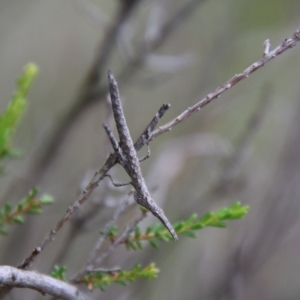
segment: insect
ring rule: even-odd
[[[108,73],[109,89],[113,113],[120,141],[118,143],[111,130],[105,122],[103,126],[108,136],[117,157],[118,163],[121,164],[127,173],[131,180],[130,184],[135,188],[134,198],[137,203],[146,208],[155,216],[159,219],[168,230],[174,239],[178,240],[177,234],[167,218],[164,212],[155,202],[152,198],[142,174],[140,166],[140,161],[142,161],[149,157],[150,153],[148,142],[151,138],[151,134],[155,127],[159,119],[165,112],[169,108],[170,104],[164,104],[134,145],[126,122],[121,102],[117,83],[112,73],[109,71]],[[140,160],[138,159],[136,151],[142,148],[146,143],[148,147],[148,154]],[[118,186],[126,184],[116,184],[113,182],[114,185]]]

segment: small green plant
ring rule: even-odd
[[[18,124],[25,110],[27,102],[26,97],[30,87],[32,84],[38,72],[38,68],[34,63],[30,63],[25,66],[22,74],[17,78],[16,83],[17,87],[5,111],[0,117],[0,160],[10,157],[14,157],[18,152],[12,148],[12,138]],[[38,188],[33,188],[26,197],[14,206],[8,203],[4,204],[4,207],[0,209],[0,234],[4,235],[8,233],[7,225],[18,224],[24,223],[26,214],[42,214],[42,207],[53,203],[53,198],[47,194],[37,198]]]
[[[38,198],[37,196],[38,190],[37,188],[33,188],[26,197],[22,200],[13,208],[11,204],[7,203],[4,206],[0,211],[0,234],[4,235],[8,233],[6,225],[19,224],[23,224],[25,220],[25,214],[42,214],[42,207],[45,205],[51,205],[54,201],[52,197],[46,194]]]
[[[16,82],[17,86],[16,90],[13,94],[12,98],[8,105],[6,110],[0,117],[0,160],[3,160],[4,158],[17,156],[18,152],[13,149],[11,143],[12,138],[16,128],[23,114],[26,107],[26,96],[31,85],[32,85],[33,81],[36,76],[38,71],[38,67],[33,63],[29,63],[29,64],[25,66],[23,72],[20,77],[18,77]]]
[[[114,283],[120,284],[126,286],[138,279],[153,279],[158,277],[159,269],[152,263],[143,269],[140,264],[129,270],[103,270],[101,269],[87,270],[84,276],[75,279],[75,283],[80,283],[86,285],[90,291],[97,288],[103,291]],[[225,207],[215,212],[210,212],[199,218],[195,213],[187,219],[174,224],[173,226],[177,234],[183,236],[196,238],[196,231],[208,227],[226,227],[226,221],[243,218],[248,212],[250,206],[241,205],[241,202],[236,202],[229,207]],[[143,233],[139,225],[135,226],[133,233],[121,240],[119,238],[118,229],[116,225],[112,226],[107,230],[99,233],[105,235],[107,240],[117,245],[124,244],[128,250],[138,250],[143,248],[143,242],[148,242],[155,248],[159,248],[159,241],[168,242],[174,240],[169,232],[160,222],[153,226],[149,226]],[[55,266],[51,274],[54,277],[65,281],[66,277],[65,273],[67,269],[63,266]],[[144,213],[148,213],[142,206],[141,211]]]
[[[94,288],[98,288],[103,291],[113,283],[122,284],[120,285],[126,286],[134,282],[138,279],[156,279],[159,272],[159,269],[156,268],[155,264],[151,263],[143,269],[138,263],[133,269],[129,270],[115,271],[107,273],[103,272],[94,272],[87,275],[83,278],[83,282],[87,286],[89,290],[93,290]]]
[[[226,221],[239,219],[246,215],[249,209],[249,206],[242,206],[240,202],[235,202],[232,206],[223,208],[216,212],[209,212],[199,219],[196,214],[191,215],[188,219],[177,223],[173,226],[177,234],[180,235],[195,238],[196,236],[196,231],[208,227],[226,227]],[[121,242],[125,244],[127,249],[137,250],[143,247],[142,241],[147,241],[155,248],[159,248],[159,241],[163,241],[167,242],[173,240],[170,234],[159,222],[153,226],[149,226],[144,233],[138,225],[135,229],[135,232],[130,235]],[[112,242],[114,242],[118,234],[116,225],[108,230],[107,238]]]
[[[55,265],[52,272],[51,271],[51,276],[57,279],[64,281],[66,281],[66,266],[61,266]]]

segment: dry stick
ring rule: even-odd
[[[101,209],[101,205],[105,199],[107,194],[108,187],[106,183],[104,190],[101,194],[101,198],[97,202],[97,204],[93,204],[93,206],[83,215],[79,217],[73,219],[70,226],[69,231],[60,249],[55,258],[53,263],[50,265],[60,264],[66,256],[70,247],[71,247],[73,242],[78,235],[79,232],[82,231],[83,227],[86,225],[87,221],[91,221],[95,217],[96,217]],[[106,113],[107,113],[106,119],[109,124],[113,118],[111,110],[109,101],[106,101],[107,105]],[[110,149],[110,144],[108,139],[106,143],[107,149]]]
[[[1,285],[8,287],[29,288],[37,291],[44,295],[48,294],[53,296],[57,299],[74,300],[88,300],[89,298],[82,293],[75,287],[69,284],[62,281],[46,275],[40,274],[35,271],[28,271],[20,270],[16,268],[9,266],[0,266],[0,279]],[[0,297],[4,296],[0,292]]]
[[[132,192],[129,192],[126,197],[121,204],[117,209],[113,217],[105,226],[104,232],[100,237],[97,242],[94,248],[90,254],[88,259],[86,265],[85,269],[92,265],[95,259],[98,254],[101,247],[103,243],[106,238],[108,233],[111,226],[116,223],[119,218],[121,214],[125,209],[128,205],[128,203],[129,197]]]
[[[131,223],[128,227],[109,247],[107,251],[103,253],[93,262],[94,268],[91,266],[87,266],[89,267],[84,270],[83,270],[76,275],[71,281],[73,283],[80,283],[82,279],[87,273],[96,272],[97,272],[98,268],[97,266],[101,265],[101,264],[105,258],[111,254],[130,234],[134,231],[136,227],[147,215],[146,213],[143,213]]]
[[[133,221],[131,223],[127,228],[115,241],[112,245],[110,245],[109,249],[104,253],[98,257],[95,263],[98,265],[100,265],[107,256],[112,253],[117,246],[121,244],[123,240],[124,240],[134,231],[136,227],[140,222],[146,218],[147,214],[148,213],[143,213]],[[91,270],[92,269],[88,270],[91,271]]]
[[[18,268],[23,269],[28,268],[31,263],[34,259],[44,248],[48,244],[53,240],[55,235],[63,226],[74,214],[79,208],[87,199],[95,188],[97,188],[101,181],[105,176],[109,169],[111,169],[116,163],[116,155],[111,154],[106,160],[101,169],[96,172],[88,185],[80,195],[75,203],[69,207],[65,214],[53,228],[45,237],[41,243],[35,248],[33,250],[29,256],[20,264],[19,263]]]
[[[98,240],[95,245],[89,256],[89,257],[85,265],[80,272],[79,272],[75,275],[71,281],[75,281],[84,276],[90,269],[94,269],[96,264],[95,264],[97,256],[103,243],[106,238],[108,233],[111,226],[116,223],[121,214],[125,209],[128,205],[128,203],[129,197],[132,192],[133,191],[130,191],[122,203],[119,207],[114,214],[112,219],[105,225],[105,228],[103,233]]]
[[[76,218],[76,217],[72,220],[71,225],[67,234],[60,248],[59,252],[58,252],[50,265],[52,266],[55,264],[61,264],[64,259],[68,254],[68,249],[73,246],[73,242],[78,235],[78,234],[82,232],[85,225],[86,225],[87,221],[91,221],[94,217],[98,215],[100,210],[102,206],[101,203],[105,200],[103,199],[107,196],[106,191],[104,191],[99,202],[99,204],[93,206],[92,208],[82,215],[81,215]]]
[[[293,35],[292,38],[286,39],[277,47],[262,58],[240,73],[233,77],[224,84],[216,89],[214,92],[209,94],[199,102],[190,108],[189,108],[170,122],[154,131],[151,137],[151,140],[155,138],[163,133],[172,129],[172,127],[178,124],[185,119],[191,116],[191,114],[199,110],[216,98],[232,86],[236,84],[243,79],[248,77],[249,75],[280,54],[293,47],[300,41],[300,27]],[[99,185],[101,180],[105,177],[106,173],[116,164],[117,158],[113,153],[106,160],[100,170],[96,172],[93,178],[74,204],[70,206],[66,213],[63,217],[46,236],[40,245],[33,250],[32,252],[18,267],[22,269],[27,268],[34,259],[43,249],[47,244],[51,242],[55,235],[71,217],[86,200],[93,190]]]
[[[204,98],[200,101],[191,107],[190,107],[168,123],[160,127],[153,132],[152,139],[155,138],[165,132],[170,131],[173,127],[191,116],[195,112],[199,111],[213,100],[218,97],[224,92],[242,80],[249,77],[249,75],[256,71],[258,69],[262,67],[268,62],[274,58],[281,54],[287,50],[296,46],[296,43],[300,41],[300,27],[298,29],[291,38],[284,40],[280,45],[270,52],[266,54],[259,60],[254,63],[240,73],[234,76],[221,86],[219,87],[213,92],[209,94]]]

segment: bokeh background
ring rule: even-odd
[[[80,190],[107,156],[109,148],[101,125],[110,116],[106,99],[107,86],[106,73],[109,67],[119,81],[126,116],[133,137],[137,137],[163,102],[172,106],[160,124],[167,122],[233,76],[263,56],[263,42],[270,38],[271,48],[292,35],[299,26],[300,1],[294,0],[206,0],[74,1],[2,0],[0,4],[0,110],[4,110],[14,89],[14,81],[24,65],[31,61],[38,64],[41,71],[29,94],[29,106],[16,135],[14,145],[23,151],[23,158],[9,162],[6,166],[6,174],[1,179],[1,202],[17,203],[33,185],[38,185],[41,192],[53,195],[56,201],[42,216],[28,218],[26,225],[10,229],[10,236],[1,238],[1,264],[17,265],[44,236],[75,200]],[[104,293],[96,291],[89,296],[95,299],[260,299],[264,300],[299,299],[300,291],[300,133],[299,79],[300,75],[300,45],[277,58],[229,90],[198,113],[151,143],[151,156],[142,166],[147,183],[153,190],[153,198],[162,206],[171,221],[183,219],[194,213],[202,214],[239,201],[250,206],[250,213],[243,219],[229,223],[226,229],[209,228],[199,232],[197,239],[181,238],[179,242],[162,244],[158,251],[147,246],[143,251],[126,251],[122,246],[104,262],[103,267],[131,268],[137,263],[146,264],[156,262],[161,271],[158,280],[140,281],[126,288],[114,285]],[[47,274],[57,262],[66,265],[70,277],[83,266],[98,236],[98,232],[110,218],[115,208],[110,206],[127,192],[123,190],[111,192],[107,181],[103,183],[72,221],[63,229],[35,262],[32,268]],[[70,231],[80,216],[92,210],[96,211],[75,236],[70,238]],[[43,297],[31,291],[13,290],[9,299],[39,299]],[[121,216],[120,227],[124,226],[137,215],[138,209],[134,209]],[[126,176],[117,166],[111,173],[116,181],[126,180]],[[144,224],[154,223],[155,219],[150,216]],[[94,68],[96,76],[88,76]]]

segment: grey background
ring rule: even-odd
[[[152,197],[163,206],[170,220],[174,221],[188,217],[193,212],[201,215],[210,210],[216,210],[237,200],[251,207],[249,215],[242,220],[231,222],[227,229],[210,228],[200,231],[196,240],[182,237],[178,243],[162,244],[158,251],[145,247],[144,251],[128,252],[121,247],[105,263],[105,267],[117,265],[128,269],[137,263],[156,262],[161,271],[157,280],[139,281],[126,288],[114,285],[104,293],[93,292],[96,299],[298,299],[300,278],[299,241],[299,146],[299,66],[300,50],[299,45],[274,60],[242,82],[235,86],[194,116],[151,143],[152,157],[141,166],[150,187],[157,187]],[[0,110],[4,110],[14,89],[14,80],[26,63],[32,61],[38,64],[41,71],[30,92],[28,108],[15,137],[14,145],[23,151],[24,158],[6,163],[7,175],[1,178],[1,201],[15,203],[25,195],[30,187],[37,184],[41,192],[53,195],[56,201],[42,216],[30,217],[26,225],[11,229],[9,237],[1,237],[1,264],[17,264],[23,259],[75,200],[87,171],[97,169],[105,159],[107,150],[102,124],[106,119],[107,109],[102,99],[79,116],[61,142],[52,162],[34,180],[31,176],[32,166],[47,146],[47,141],[77,98],[84,79],[119,4],[115,1],[76,2],[72,1],[5,1],[0,2]],[[299,2],[295,0],[216,1],[200,3],[153,54],[165,63],[168,56],[174,56],[179,65],[148,62],[139,67],[121,87],[125,112],[133,137],[137,137],[161,104],[167,102],[172,105],[162,124],[174,117],[262,56],[264,39],[270,38],[271,48],[292,35],[299,25]],[[230,190],[214,196],[208,192],[223,170],[222,161],[235,147],[239,138],[249,130],[248,124],[264,96],[263,88],[269,86],[269,102],[262,121],[244,152],[245,159]],[[70,277],[83,265],[103,225],[113,211],[107,208],[100,211],[99,216],[84,234],[79,235],[68,251],[63,263],[67,265]],[[127,23],[123,36],[132,48],[133,56],[138,50],[137,46],[145,37],[153,7],[159,7],[160,1],[144,0]],[[49,272],[67,234],[67,229],[63,229],[34,264],[33,268],[41,272]],[[108,67],[117,75],[130,57],[118,43],[102,71],[104,75]],[[161,20],[168,17],[187,1],[165,1],[166,7]],[[43,297],[29,291],[12,291],[13,299],[30,299]],[[127,180],[119,167],[113,173],[117,181]],[[121,224],[133,218],[137,210],[122,217]],[[88,209],[92,204],[87,202],[82,210]],[[102,196],[100,188],[96,198]],[[122,195],[121,191],[112,195]],[[148,222],[156,221],[151,217]],[[103,79],[101,85],[107,85]]]

